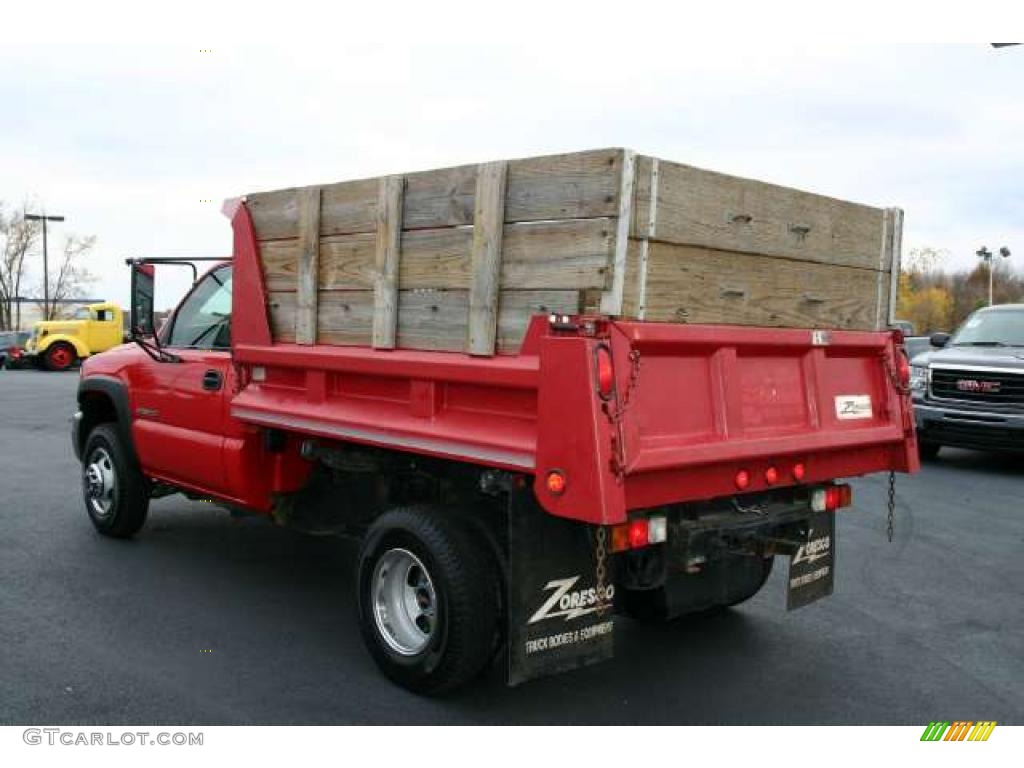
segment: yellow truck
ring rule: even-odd
[[[66,370],[78,361],[121,344],[124,340],[124,317],[122,309],[114,303],[102,302],[88,305],[79,309],[70,320],[39,321],[34,326],[32,334],[25,347],[25,355],[33,359],[38,366],[53,371]]]

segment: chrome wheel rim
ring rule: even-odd
[[[106,448],[98,447],[91,452],[84,470],[84,483],[87,502],[91,511],[98,517],[105,518],[112,514],[116,501],[116,474],[112,458]]]
[[[384,553],[374,569],[371,585],[374,617],[377,630],[391,649],[404,656],[412,656],[421,653],[429,644],[437,627],[437,596],[431,576],[419,558],[410,551],[400,548],[393,548]]]

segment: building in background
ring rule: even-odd
[[[20,305],[20,327],[9,330],[31,330],[35,323],[43,319],[41,300],[21,297],[17,297],[13,301]],[[79,309],[91,304],[104,301],[103,299],[93,298],[55,299],[50,300],[58,309],[58,319],[71,319]]]

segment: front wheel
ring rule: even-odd
[[[493,559],[487,556],[485,545],[460,517],[437,505],[397,509],[384,514],[373,524],[363,543],[359,559],[358,600],[361,631],[368,649],[381,671],[392,681],[416,693],[439,694],[455,689],[476,677],[492,658],[501,615],[496,597],[500,578]]]
[[[46,368],[52,371],[64,371],[71,367],[75,361],[77,356],[74,347],[65,342],[58,342],[51,345],[46,352],[44,358]]]
[[[144,525],[148,511],[149,495],[145,477],[129,460],[115,425],[110,423],[103,423],[93,429],[88,438],[83,453],[83,495],[87,512],[95,528],[102,534],[117,538],[125,538],[133,535]]]
[[[923,460],[932,460],[937,458],[941,446],[936,443],[925,442],[918,440],[918,447],[919,457]]]

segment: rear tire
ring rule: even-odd
[[[103,423],[93,429],[87,438],[83,454],[83,495],[87,512],[97,531],[104,535],[117,538],[127,538],[138,532],[145,522],[148,513],[149,493],[147,481],[140,471],[129,459],[115,424]]]
[[[367,533],[361,548],[357,583],[360,626],[367,648],[382,672],[393,682],[416,693],[435,695],[456,689],[475,678],[493,657],[501,612],[496,599],[501,576],[485,545],[460,517],[438,505],[395,509],[378,518]]]
[[[933,460],[937,458],[941,445],[936,443],[924,442],[919,440],[918,445],[918,450],[920,459],[925,460]]]
[[[51,345],[46,351],[44,357],[46,368],[51,371],[63,371],[69,369],[74,363],[77,357],[74,347],[70,344],[66,342],[58,342]]]

